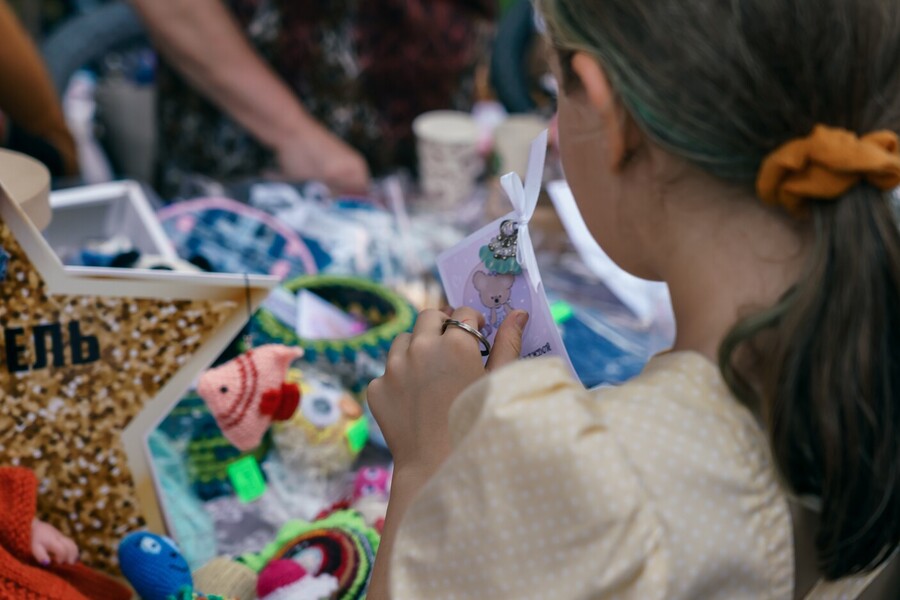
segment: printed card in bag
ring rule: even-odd
[[[466,306],[476,309],[484,315],[485,323],[482,332],[492,344],[499,326],[512,311],[519,309],[526,311],[531,315],[523,335],[522,357],[559,356],[573,369],[558,329],[553,319],[537,265],[528,227],[539,197],[547,142],[546,130],[532,143],[525,185],[516,173],[509,173],[502,178],[501,185],[512,203],[513,211],[484,227],[438,257],[437,264],[448,301],[455,307]]]

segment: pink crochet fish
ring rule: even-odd
[[[303,355],[303,349],[276,344],[269,344],[254,349],[218,367],[206,371],[200,378],[197,391],[206,403],[225,436],[234,446],[243,451],[248,451],[258,446],[267,430],[273,421],[283,421],[289,419],[300,404],[300,390],[297,384],[285,382],[291,362]]]

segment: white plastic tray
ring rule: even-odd
[[[125,234],[143,255],[156,255],[173,261],[177,259],[177,255],[155,215],[141,185],[134,181],[118,181],[63,190],[51,193],[50,202],[53,214],[50,224],[43,232],[46,239],[60,257],[84,247],[87,242],[105,240],[119,234]]]

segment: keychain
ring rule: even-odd
[[[528,227],[539,197],[547,143],[547,132],[545,131],[532,143],[526,180],[524,184],[516,173],[510,173],[501,178],[501,185],[512,203],[513,211],[481,229],[438,257],[437,264],[447,297],[452,307],[468,306],[484,314],[485,325],[480,332],[492,343],[500,325],[513,310],[525,310],[531,315],[523,334],[522,357],[559,356],[574,370],[552,316],[539,271]]]

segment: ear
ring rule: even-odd
[[[584,52],[576,52],[571,59],[572,70],[580,80],[588,100],[600,117],[605,135],[608,141],[613,171],[621,171],[640,141],[640,135],[633,121],[617,97],[607,78],[605,71],[595,58]]]
[[[488,276],[482,272],[479,271],[474,274],[473,281],[474,285],[477,290],[481,291],[485,278]]]
[[[501,276],[501,281],[506,289],[511,289],[515,282],[515,276],[506,274]]]

